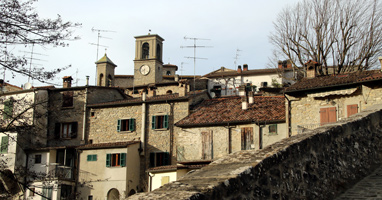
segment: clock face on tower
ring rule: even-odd
[[[140,68],[140,72],[142,75],[146,75],[149,74],[150,70],[150,67],[147,65],[142,65]]]

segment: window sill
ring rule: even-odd
[[[125,133],[133,133],[135,131],[121,131],[117,132],[122,134]]]
[[[151,130],[158,131],[167,131],[169,129],[167,128],[162,128],[160,129],[153,129]]]

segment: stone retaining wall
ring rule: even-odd
[[[208,166],[189,174],[178,181],[167,184],[152,192],[136,194],[128,199],[213,199],[332,199],[370,172],[381,163],[382,153],[382,106],[374,106],[369,110],[330,126],[326,126],[303,134],[294,136],[276,143],[261,150],[250,150],[237,152],[215,161]]]

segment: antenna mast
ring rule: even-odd
[[[196,43],[197,40],[209,40],[211,39],[195,38],[185,36],[184,39],[187,40],[192,40],[194,41],[194,45],[192,46],[182,46],[179,48],[193,48],[194,50],[194,56],[192,57],[184,57],[187,58],[193,59],[194,67],[194,79],[193,84],[194,96],[195,94],[196,86],[195,82],[196,78],[195,72],[196,66],[196,59],[203,59],[207,60],[207,58],[202,58],[196,57],[196,48],[204,48],[213,47],[211,46],[197,46]]]
[[[29,84],[30,82],[31,77],[33,82],[32,73],[32,65],[41,65],[39,64],[33,64],[33,61],[37,60],[40,61],[47,61],[45,60],[39,59],[34,57],[34,55],[47,56],[49,55],[43,54],[42,54],[34,52],[34,42],[32,45],[32,50],[30,51],[18,51],[21,52],[26,53],[30,53],[30,58],[29,56],[30,61],[28,81]]]
[[[108,48],[108,46],[104,46],[99,44],[99,40],[100,38],[111,39],[111,38],[101,36],[101,32],[111,32],[115,33],[117,31],[107,30],[95,29],[94,26],[91,30],[93,31],[91,32],[96,32],[98,33],[97,38],[97,42],[96,44],[94,43],[90,43],[91,45],[95,45],[97,46],[96,60],[97,62],[98,58],[99,46],[103,47]],[[97,77],[97,72],[96,70],[95,81],[95,85],[97,85],[97,81],[96,83]]]
[[[236,54],[234,58],[235,59],[234,62],[234,70],[237,66],[237,61],[239,56],[240,56],[239,52],[243,50],[237,49],[236,50]]]

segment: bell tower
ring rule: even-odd
[[[163,41],[165,40],[156,34],[147,34],[149,35],[139,36],[135,36],[136,42],[135,48],[134,71],[134,85],[144,85],[152,83],[158,83],[162,81],[162,77],[163,63],[162,59],[163,55],[162,53],[163,47]]]
[[[115,67],[118,67],[107,57],[106,52],[105,54],[101,59],[96,62],[95,63],[97,67],[97,81],[96,85],[98,86],[102,86],[109,87],[114,86],[114,77]]]

